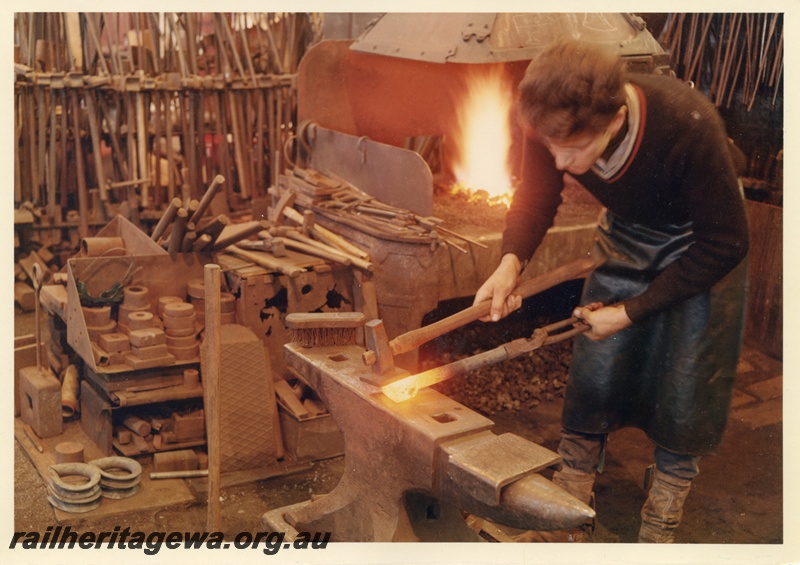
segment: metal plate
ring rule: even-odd
[[[420,155],[412,151],[373,141],[366,137],[359,137],[316,126],[311,137],[312,150],[311,167],[324,173],[331,172],[346,180],[365,192],[386,203],[410,210],[422,216],[432,215],[433,184],[431,171]]]
[[[608,46],[624,56],[661,54],[663,50],[647,29],[641,19],[626,13],[391,13],[385,14],[367,29],[351,46],[353,51],[434,63],[469,63],[473,64],[528,60],[535,58],[549,43],[560,38],[576,38]]]

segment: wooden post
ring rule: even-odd
[[[221,350],[220,319],[220,266],[215,264],[207,264],[204,268],[205,322],[205,340],[203,373],[204,391],[204,410],[206,421],[208,455],[209,455],[207,531],[221,531],[220,500],[220,447],[219,392],[219,379]]]

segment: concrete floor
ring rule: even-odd
[[[701,461],[701,473],[687,502],[682,526],[676,540],[683,544],[782,544],[784,540],[782,385],[783,363],[746,347],[739,364],[734,404],[726,434],[719,453]],[[635,543],[639,522],[639,510],[645,498],[642,482],[645,468],[651,463],[652,445],[640,431],[629,429],[611,435],[608,445],[605,471],[598,479],[595,487],[599,523],[593,542],[617,544]],[[221,505],[223,530],[231,536],[240,531],[262,531],[261,517],[266,511],[292,504],[329,491],[337,484],[345,463],[342,457],[313,463],[292,475],[223,488]],[[90,512],[59,523],[83,530],[103,531],[122,525],[141,531],[182,530],[204,530],[206,521],[205,498],[199,496],[194,502],[97,519]],[[44,484],[19,443],[14,441],[14,531],[42,531],[57,524],[53,510],[47,502]],[[532,410],[500,413],[493,416],[497,433],[511,431],[553,449],[557,446],[561,400],[557,398]],[[18,318],[17,333],[25,333],[25,322]]]

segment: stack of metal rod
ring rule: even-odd
[[[297,204],[304,209],[379,238],[414,243],[442,243],[464,253],[468,253],[467,243],[486,248],[486,244],[445,227],[442,219],[432,216],[421,216],[407,209],[388,204],[373,197],[351,183],[332,173],[296,167],[289,173],[279,177],[278,194],[291,194]]]
[[[737,13],[711,14],[689,14],[671,14],[661,39],[662,43],[669,48],[672,64],[678,76],[709,92],[709,98],[718,106],[730,107],[732,102],[737,96],[748,111],[752,109],[759,93],[763,93],[764,87],[772,90],[772,105],[774,106],[779,90],[784,63],[783,53],[784,37],[783,13],[763,13],[741,14]]]
[[[204,186],[219,174],[227,179],[224,192],[228,205],[235,209],[245,208],[253,198],[262,197],[277,177],[282,150],[293,130],[293,114],[296,106],[295,79],[298,62],[310,45],[319,40],[319,24],[313,14],[135,13],[15,13],[15,203],[30,202],[44,210],[42,221],[56,227],[78,227],[83,238],[118,212],[136,222],[158,217],[175,198],[199,200]]]

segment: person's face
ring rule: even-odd
[[[548,140],[544,143],[555,159],[557,169],[577,176],[588,172],[607,147],[611,137],[608,129],[599,134],[579,134],[558,142]]]
[[[589,171],[593,165],[606,149],[610,141],[620,129],[626,116],[626,107],[622,106],[606,129],[600,133],[586,132],[576,134],[565,140],[557,141],[546,139],[544,143],[555,159],[557,169],[575,175],[580,175]]]

